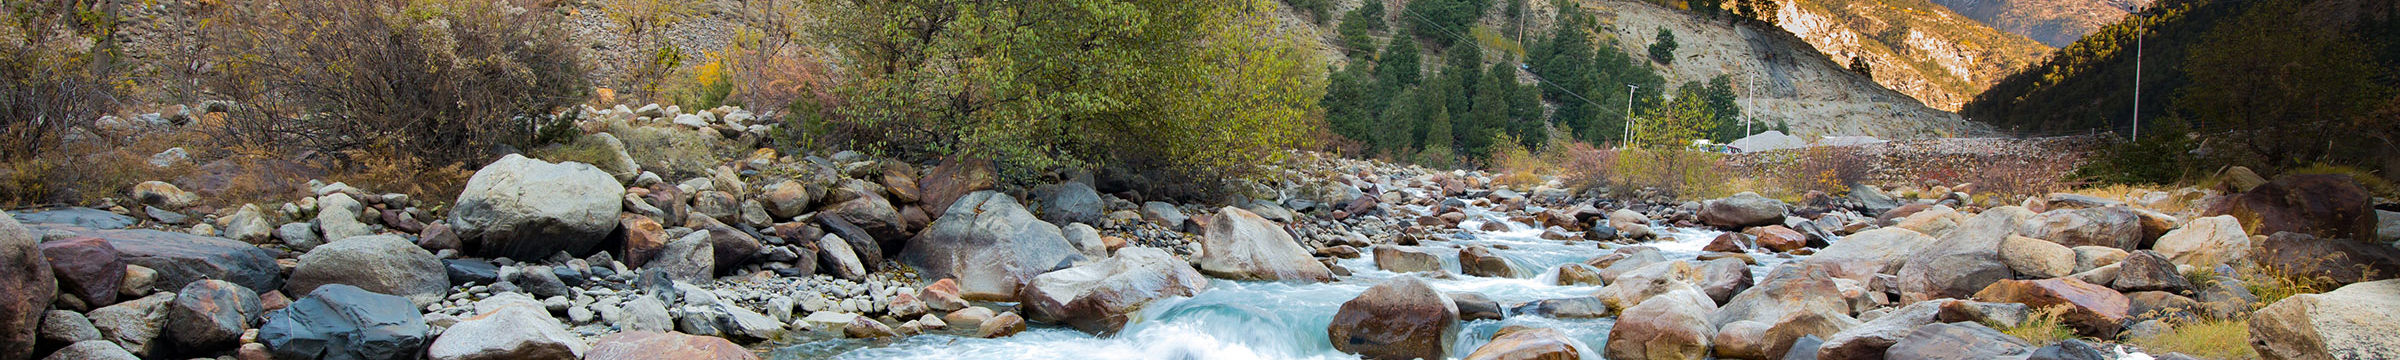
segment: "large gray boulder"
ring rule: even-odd
[[[898,258],[902,263],[915,267],[928,279],[953,278],[958,280],[962,298],[974,300],[1015,301],[1020,285],[1043,273],[1071,266],[1074,261],[1083,259],[1073,245],[1068,243],[1057,226],[1039,220],[1010,196],[991,191],[978,191],[958,198],[942,216],[910,240]]]
[[[1060,226],[1076,223],[1097,224],[1101,218],[1104,205],[1097,191],[1089,185],[1074,181],[1070,181],[1047,186],[1037,191],[1037,201],[1040,217],[1044,220]]]
[[[1336,350],[1360,355],[1370,359],[1442,359],[1448,356],[1448,348],[1457,334],[1459,317],[1457,308],[1446,294],[1435,290],[1414,276],[1397,276],[1369,288],[1357,297],[1343,303],[1328,326],[1328,338]]]
[[[482,168],[471,177],[453,207],[449,221],[460,237],[480,254],[517,259],[541,259],[562,251],[578,256],[590,254],[616,227],[626,189],[610,174],[590,165],[576,162],[552,163],[511,154]]]
[[[2034,348],[2026,341],[1974,322],[1957,322],[1953,323],[1936,323],[1918,327],[1908,336],[1899,341],[1896,345],[1886,350],[1884,357],[1890,359],[1966,360],[1973,359],[1995,359],[2027,356]]]
[[[2125,207],[2100,207],[2094,208],[2052,210],[2044,213],[2028,223],[2024,229],[2024,235],[2054,242],[2071,247],[2076,246],[2107,246],[2131,251],[2143,248],[2146,239],[2139,214]]]
[[[2251,319],[2249,328],[2253,347],[2262,357],[2270,359],[2389,359],[2400,358],[2400,329],[2400,279],[2349,284],[2328,293],[2295,295],[2261,309]]]
[[[1705,295],[1686,289],[1649,298],[1623,311],[1611,328],[1604,346],[1604,357],[1611,359],[1702,359],[1709,356],[1715,329],[1708,324],[1707,315],[1716,308]]]
[[[1935,238],[1916,231],[1898,228],[1879,228],[1846,236],[1802,261],[1802,264],[1822,266],[1829,274],[1835,277],[1861,281],[1869,281],[1879,274],[1895,274],[1906,263],[1908,256],[1919,248],[1937,242]]]
[[[1308,250],[1303,248],[1279,225],[1247,210],[1229,206],[1221,209],[1219,215],[1209,223],[1201,242],[1203,254],[1197,262],[1200,271],[1215,277],[1243,280],[1322,282],[1332,280],[1331,271],[1311,256]]]
[[[279,289],[285,283],[281,267],[276,264],[277,252],[229,239],[153,230],[79,230],[74,234],[105,239],[121,253],[126,263],[145,267],[156,271],[153,287],[160,290],[175,290],[201,279],[217,279],[230,281],[249,289]]]
[[[1949,232],[1938,243],[1920,248],[1912,253],[1897,275],[1903,301],[1912,302],[1941,298],[1966,298],[1994,282],[2012,278],[2015,274],[2000,257],[2000,248],[2007,237],[2015,233],[2032,214],[2021,208],[2012,206],[1991,209],[1966,220],[1956,229]]]
[[[1195,295],[1208,287],[1208,280],[1186,263],[1161,250],[1152,248],[1137,247],[1120,250],[1115,256],[1097,262],[1039,275],[1020,289],[1024,292],[1017,308],[1029,320],[1064,324],[1086,332],[1104,336],[1115,333],[1131,320],[1132,314],[1151,301],[1171,297]]]
[[[278,359],[407,359],[420,357],[427,342],[428,327],[414,306],[405,298],[371,292],[349,285],[333,284],[322,286],[273,315],[259,330],[258,338]]]
[[[56,280],[38,245],[39,237],[5,213],[0,213],[0,330],[0,351],[0,359],[24,359],[32,356],[36,345],[36,331],[45,311],[53,301],[57,287]]]
[[[329,284],[346,284],[374,292],[405,297],[418,307],[440,302],[450,286],[444,265],[434,256],[405,239],[395,235],[371,235],[338,240],[301,255],[299,261],[284,289],[285,294],[310,294],[318,287]]]
[[[465,319],[447,328],[427,349],[427,358],[441,360],[500,359],[571,360],[580,358],[588,347],[582,340],[549,315],[542,303],[522,294],[503,294],[476,302],[479,314]]]
[[[1789,210],[1789,206],[1781,201],[1764,197],[1753,192],[1745,192],[1723,199],[1711,200],[1703,204],[1699,217],[1704,224],[1720,227],[1735,228],[1781,224],[1785,215]]]
[[[1817,351],[1818,360],[1861,360],[1882,359],[1885,352],[1919,327],[1936,322],[1943,304],[1953,300],[1931,300],[1910,304],[1871,320],[1836,333],[1826,338]]]
[[[177,294],[170,292],[159,292],[143,298],[123,302],[94,310],[87,314],[93,324],[102,334],[104,339],[115,343],[120,347],[138,356],[149,356],[167,347],[165,339],[161,339],[166,328],[169,317],[167,309],[174,300]]]
[[[2252,244],[2237,217],[2221,215],[2194,219],[2166,233],[2157,240],[2153,249],[2179,265],[2189,265],[2204,269],[2213,269],[2218,265],[2237,259],[2247,258]]]
[[[364,204],[345,193],[331,193],[318,198],[319,209],[315,218],[316,226],[323,231],[322,239],[336,240],[375,234],[374,228],[359,219],[362,213],[366,208]]]

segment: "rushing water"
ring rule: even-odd
[[[952,329],[894,340],[813,339],[769,351],[773,359],[1350,359],[1357,357],[1333,350],[1325,332],[1340,304],[1357,296],[1368,287],[1399,274],[1376,269],[1370,250],[1360,258],[1337,261],[1353,274],[1344,281],[1314,284],[1213,280],[1210,288],[1194,297],[1163,300],[1147,305],[1121,333],[1101,338],[1067,328],[1036,325],[1021,334],[998,339],[972,338],[972,329]],[[1567,242],[1539,239],[1540,230],[1509,222],[1509,231],[1494,232],[1468,231],[1446,240],[1425,242],[1421,248],[1441,258],[1448,273],[1459,274],[1456,246],[1487,245],[1529,278],[1492,278],[1457,275],[1447,279],[1426,279],[1431,286],[1444,292],[1478,292],[1503,305],[1546,299],[1591,296],[1600,286],[1557,286],[1552,269],[1560,265],[1579,262],[1611,252],[1590,241]],[[1450,352],[1459,357],[1488,342],[1496,331],[1510,324],[1556,329],[1589,345],[1585,358],[1596,358],[1614,319],[1557,319],[1528,315],[1512,315],[1503,320],[1463,321]],[[1644,245],[1657,247],[1670,259],[1691,260],[1719,231],[1660,227],[1664,240]],[[1476,209],[1460,228],[1473,229],[1485,221],[1500,221],[1498,215]],[[1762,255],[1753,270],[1759,277],[1770,266],[1791,260]]]

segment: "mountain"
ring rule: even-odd
[[[1848,64],[1859,58],[1865,60],[1876,81],[1938,109],[1956,110],[1971,97],[2008,75],[2039,60],[2053,49],[2024,36],[1996,30],[1935,3],[1922,0],[1790,0],[1778,12],[1779,25],[1828,55],[1833,61]]]
[[[2124,17],[2128,9],[2148,6],[2151,1],[2145,0],[1932,0],[1933,2],[1994,28],[2027,37],[2052,47],[2063,47]]]

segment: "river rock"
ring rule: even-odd
[[[245,204],[233,215],[219,220],[218,224],[220,228],[224,229],[224,236],[240,241],[257,244],[267,242],[274,234],[275,228],[273,224],[269,223],[264,210],[255,204]]]
[[[1705,274],[1687,262],[1678,260],[1669,262],[1654,263],[1622,274],[1593,295],[1598,298],[1611,309],[1624,309],[1642,302],[1648,298],[1673,291],[1688,289],[1697,293],[1699,290],[1691,285],[1704,279]],[[1715,307],[1712,299],[1710,308]]]
[[[713,279],[714,259],[713,243],[709,241],[707,232],[696,231],[668,243],[656,257],[643,266],[644,269],[659,269],[670,279],[682,282],[703,283]]]
[[[2141,249],[2145,239],[2140,216],[2133,211],[2123,207],[2099,207],[2093,208],[2052,210],[2042,214],[2029,222],[2025,228],[2025,236],[2047,240],[2068,246],[2105,246],[2128,250]]]
[[[2132,253],[2118,264],[2117,275],[2110,287],[2125,292],[2160,291],[2181,293],[2193,290],[2195,286],[2177,270],[2177,265],[2171,262],[2165,256],[2151,250],[2139,250]]]
[[[2351,284],[2326,293],[2295,295],[2261,309],[2250,319],[2251,346],[2263,357],[2270,359],[2387,359],[2400,358],[2400,338],[2392,335],[2400,332],[2400,280],[2384,280]]]
[[[273,316],[259,329],[258,340],[268,346],[277,358],[399,359],[419,356],[427,343],[428,326],[409,300],[402,297],[375,293],[345,284],[323,285]]]
[[[145,181],[134,186],[130,193],[133,200],[143,204],[152,205],[168,209],[181,209],[192,206],[200,200],[199,195],[184,190],[173,184],[161,181]]]
[[[1022,317],[1013,312],[1003,312],[988,319],[981,321],[976,332],[976,337],[988,339],[1011,336],[1023,331],[1027,328]]]
[[[2157,240],[2154,249],[2160,254],[2165,255],[2175,263],[2207,269],[2212,269],[2231,260],[2247,258],[2251,245],[2248,236],[2237,218],[2230,216],[2214,216],[2194,219],[2186,223],[2181,227],[2166,233]]]
[[[836,219],[841,220],[866,232],[868,236],[855,239],[845,234],[845,239],[853,241],[853,247],[861,249],[862,261],[866,261],[867,265],[879,267],[885,258],[881,249],[898,247],[901,241],[909,237],[907,223],[900,218],[899,209],[880,195],[867,193],[856,199],[836,204],[820,212],[819,220]],[[871,254],[862,250],[869,247],[876,248]]]
[[[1743,234],[1751,236],[1758,247],[1776,252],[1788,252],[1808,247],[1809,240],[1807,236],[1797,231],[1782,225],[1770,225],[1768,226],[1754,227],[1744,230]]]
[[[101,340],[90,340],[73,343],[58,350],[43,359],[50,360],[134,360],[141,359],[135,354],[131,353],[112,342]]]
[[[2000,246],[2031,214],[2021,208],[2004,207],[1989,210],[1967,220],[1940,240],[1938,246],[1924,246],[1911,253],[1897,275],[1897,282],[1904,301],[1912,302],[1940,298],[1964,298],[1996,281],[2012,278],[2016,275],[2002,260],[1999,254]]]
[[[1591,350],[1586,344],[1555,329],[1545,328],[1536,328],[1514,325],[1505,327],[1496,332],[1492,340],[1465,356],[1469,360],[1580,360],[1582,353]]]
[[[2303,276],[2331,281],[2332,286],[2359,282],[2400,277],[2400,249],[2386,244],[2376,244],[2336,239],[2324,239],[2300,233],[2280,232],[2267,237],[2256,245],[2250,258],[2261,265],[2277,269],[2293,276]]]
[[[738,271],[742,266],[750,263],[766,250],[765,244],[747,233],[722,224],[711,224],[710,226],[694,228],[707,234],[712,254],[712,274],[728,274]]]
[[[1454,306],[1458,308],[1461,321],[1468,321],[1485,319],[1494,320],[1499,320],[1504,318],[1506,314],[1500,304],[1479,293],[1467,292],[1446,293],[1451,299]]]
[[[955,207],[955,202],[976,192],[994,189],[998,181],[991,161],[960,156],[952,156],[933,168],[922,178],[918,182],[922,203],[929,210],[946,210]]]
[[[262,305],[257,293],[229,282],[217,280],[202,280],[185,286],[165,309],[168,321],[166,329],[181,350],[201,352],[228,349],[237,345],[240,337],[260,315]]]
[[[600,337],[584,355],[585,360],[635,360],[658,359],[721,360],[754,360],[759,358],[746,349],[723,338],[688,335],[680,333],[648,331],[627,331]]]
[[[2109,359],[2108,355],[2079,339],[2068,339],[2042,347],[2033,351],[2028,360],[2105,360]]]
[[[1611,328],[1604,347],[1604,356],[1609,359],[1703,359],[1709,355],[1715,331],[1708,323],[1707,316],[1715,308],[1703,294],[1686,289],[1669,294],[1653,297],[1629,308],[1619,315],[1617,321]]]
[[[136,219],[104,210],[82,207],[64,207],[35,212],[12,213],[15,219],[26,224],[41,224],[103,230],[127,228],[137,223]]]
[[[1505,278],[1513,278],[1518,276],[1517,272],[1508,260],[1490,252],[1488,248],[1478,245],[1466,247],[1459,252],[1459,260],[1463,274],[1473,276]]]
[[[1600,269],[1600,275],[1605,282],[1616,283],[1620,275],[1652,264],[1668,262],[1657,248],[1648,246],[1632,246],[1619,248],[1610,254],[1597,257],[1588,260],[1583,263]]]
[[[911,239],[899,256],[900,262],[914,267],[929,279],[956,278],[961,288],[961,297],[971,300],[997,300],[1014,301],[1019,286],[1042,273],[1067,267],[1082,258],[1055,225],[1040,221],[1012,198],[999,192],[981,191],[962,197],[930,226]]]
[[[51,344],[69,344],[82,341],[102,339],[102,335],[90,320],[80,313],[66,310],[50,310],[45,312],[37,332],[38,343]]]
[[[834,234],[828,234],[817,241],[817,248],[821,250],[817,257],[828,274],[844,279],[863,280],[869,271],[860,260],[848,241]]]
[[[366,210],[366,206],[346,193],[333,193],[318,197],[319,209],[314,220],[316,227],[322,231],[323,239],[338,240],[359,236],[374,235],[375,229],[359,219],[361,212]]]
[[[1102,336],[1114,334],[1133,318],[1135,312],[1151,301],[1172,297],[1196,295],[1208,287],[1209,281],[1186,263],[1161,250],[1150,248],[1128,248],[1120,251],[1113,257],[1093,263],[1039,275],[1023,287],[1018,308],[1029,320],[1066,324],[1079,330]]]
[[[2076,252],[2068,247],[2049,241],[2021,236],[2012,235],[2003,240],[2000,250],[2001,258],[2011,271],[2015,272],[2021,276],[2033,278],[2052,278],[2072,274],[2075,268]]]
[[[1200,241],[1203,255],[1196,262],[1200,271],[1211,276],[1237,280],[1254,280],[1320,282],[1333,280],[1329,269],[1309,255],[1281,226],[1247,210],[1229,206],[1222,209],[1217,217],[1208,223],[1207,231]]]
[[[2070,249],[2076,253],[2075,260],[2076,264],[2074,273],[2083,273],[2104,266],[2113,265],[2121,261],[2131,253],[2127,251],[2110,247],[2094,246],[2079,246]]]
[[[483,167],[471,177],[452,208],[448,220],[461,238],[471,244],[480,254],[518,259],[540,259],[561,251],[576,255],[589,254],[615,230],[625,192],[624,186],[606,172],[587,164],[574,162],[552,163],[512,154]]]
[[[2036,280],[2004,280],[1996,282],[1974,295],[1974,299],[1984,301],[2014,303],[2021,303],[2033,308],[2067,307],[2067,311],[2061,314],[2062,321],[2076,328],[2081,335],[2097,337],[2114,337],[2128,316],[2130,301],[2122,294],[2110,289],[2071,278],[2056,278]]]
[[[1918,327],[1886,352],[1883,357],[1893,359],[1929,359],[1942,360],[1993,359],[2027,355],[2033,349],[2025,341],[1977,323],[1967,322],[1937,323]]]
[[[1110,256],[1110,249],[1097,229],[1083,223],[1072,223],[1062,227],[1062,234],[1068,242],[1074,246],[1086,259],[1102,259]],[[1350,254],[1350,258],[1356,258],[1354,247]]]
[[[427,347],[427,358],[441,360],[494,359],[548,359],[571,360],[580,358],[588,350],[583,340],[567,330],[559,321],[553,318],[541,303],[522,294],[502,294],[476,302],[477,315],[466,318],[449,327]]]
[[[1442,264],[1439,258],[1434,255],[1413,247],[1384,244],[1374,246],[1373,250],[1375,265],[1382,270],[1402,273],[1417,272],[1443,272]]]
[[[1935,322],[1942,304],[1951,300],[1931,300],[1910,304],[1871,320],[1836,333],[1826,339],[1818,348],[1817,359],[1830,360],[1881,359],[1888,349],[1912,333],[1914,329]]]
[[[103,339],[113,342],[122,348],[139,356],[148,356],[166,347],[164,339],[160,339],[169,319],[167,309],[177,295],[168,291],[137,299],[123,302],[91,311],[87,315],[94,325],[103,335]]]
[[[1594,297],[1572,297],[1568,298],[1547,299],[1527,302],[1510,309],[1509,314],[1532,315],[1560,319],[1600,318],[1609,316],[1611,310],[1606,302]],[[1679,287],[1673,289],[1684,289],[1689,287]]]
[[[93,307],[105,306],[116,302],[119,286],[124,278],[127,265],[120,252],[103,239],[85,237],[39,243],[39,255],[48,263],[49,271],[57,282],[57,291],[74,296]],[[30,276],[37,275],[29,271],[18,273]]]
[[[1600,278],[1599,270],[1589,265],[1578,263],[1561,264],[1555,271],[1558,286],[1606,286],[1606,281]]]
[[[329,284],[343,284],[355,286],[368,291],[403,296],[420,307],[441,301],[449,286],[447,271],[437,258],[405,239],[395,235],[374,235],[340,239],[299,256],[298,265],[283,290],[288,294],[311,294],[317,287]]]
[[[1849,235],[1801,261],[1802,265],[1820,265],[1831,276],[1861,281],[1872,280],[1877,274],[1896,274],[1907,261],[1910,254],[1919,248],[1937,242],[1934,238],[1919,232],[1898,228],[1879,228]]]
[[[792,180],[786,180],[764,187],[764,206],[771,215],[779,219],[789,219],[807,213],[812,200],[808,186],[800,182]]]
[[[1738,228],[1781,224],[1785,215],[1789,210],[1789,206],[1779,200],[1770,199],[1751,192],[1744,192],[1727,198],[1708,201],[1702,205],[1699,215],[1701,222],[1707,225],[1728,228]]]
[[[1699,267],[1704,274],[1702,280],[1694,285],[1718,304],[1725,304],[1737,294],[1742,293],[1756,285],[1752,271],[1742,259],[1722,258],[1703,261]],[[1576,266],[1583,266],[1580,264],[1570,264]]]
[[[1412,276],[1397,276],[1369,288],[1356,298],[1343,303],[1328,328],[1328,337],[1335,349],[1347,353],[1358,354],[1370,359],[1438,359],[1448,357],[1448,348],[1457,333],[1458,310],[1446,295]],[[1229,207],[1227,211],[1238,211]]]
[[[0,211],[0,358],[19,359],[30,358],[34,353],[37,340],[37,331],[44,313],[50,306],[60,288],[59,282],[53,274],[53,266],[47,262],[39,236],[20,224],[15,218]]]
[[[2348,175],[2292,175],[2280,177],[2246,192],[2228,197],[2211,206],[2205,215],[2233,215],[2253,234],[2271,234],[2279,232],[2293,232],[2328,238],[2369,242],[2374,240],[2377,220],[2370,194],[2360,187]]]
[[[1057,184],[1045,186],[1035,191],[1037,207],[1041,219],[1060,226],[1075,223],[1099,223],[1102,214],[1103,206],[1100,196],[1090,185],[1080,182],[1068,181]]]
[[[194,281],[205,279],[227,280],[251,289],[280,289],[284,282],[281,268],[275,262],[276,252],[245,243],[222,238],[143,229],[139,230],[86,230],[74,232],[76,236],[87,236],[105,239],[122,254],[127,263],[155,270],[155,280],[151,285],[158,289],[178,289]]]
[[[627,213],[620,215],[619,222],[623,236],[623,242],[618,252],[626,266],[633,268],[642,268],[663,250],[671,239],[661,223],[649,217]]]

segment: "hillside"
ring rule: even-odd
[[[2026,37],[1993,29],[1942,6],[1922,0],[1794,0],[1778,12],[1779,25],[1831,57],[1836,62],[1847,64],[1854,58],[1866,58],[1877,82],[1919,99],[1936,109],[1954,110],[2003,77],[2033,63],[2053,49]]]
[[[2148,5],[2152,1],[2142,0],[1932,0],[1936,3],[1996,29],[2024,36],[2053,47],[2064,47],[2099,29],[2124,17],[2128,8]]]

